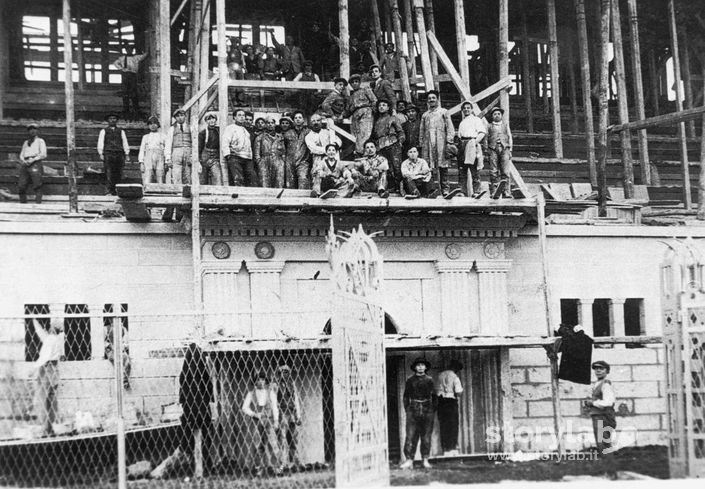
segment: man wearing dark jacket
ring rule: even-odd
[[[406,438],[403,451],[406,459],[399,467],[403,469],[409,469],[413,467],[413,462],[419,440],[421,444],[421,452],[424,468],[431,468],[429,461],[431,442],[436,406],[436,398],[434,381],[426,372],[431,366],[423,357],[415,360],[411,367],[414,374],[407,379],[403,399],[406,415]]]
[[[217,116],[211,113],[206,116],[207,127],[199,132],[198,145],[201,165],[200,184],[223,185],[222,173],[220,163],[220,143],[219,128],[217,125]]]

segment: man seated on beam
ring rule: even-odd
[[[364,154],[362,158],[356,160],[352,168],[351,172],[353,180],[360,190],[366,192],[377,192],[380,198],[389,198],[389,193],[387,189],[387,183],[389,168],[388,160],[384,156],[377,154],[377,149],[374,141],[370,140],[364,144]]]

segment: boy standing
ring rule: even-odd
[[[60,380],[58,364],[64,354],[64,343],[63,320],[59,318],[51,318],[48,330],[43,327],[36,319],[31,319],[34,329],[41,342],[39,356],[35,364],[37,375],[37,387],[36,404],[37,414],[45,434],[53,435],[53,424],[57,421],[58,409],[57,392]]]
[[[421,453],[424,468],[431,468],[429,461],[431,442],[436,404],[436,399],[434,381],[427,373],[431,365],[423,358],[417,358],[410,367],[414,374],[406,382],[403,400],[406,413],[406,437],[403,450],[406,460],[399,467],[403,469],[413,468],[413,462],[419,440],[421,444]]]
[[[508,166],[511,162],[511,153],[513,142],[511,131],[508,124],[503,118],[504,110],[496,106],[491,112],[491,122],[488,127],[487,136],[487,145],[489,153],[490,175],[491,193],[493,198],[506,197],[511,197],[510,186],[510,181],[508,173]]]
[[[159,119],[152,115],[148,120],[149,133],[145,134],[142,139],[139,152],[138,159],[142,176],[143,185],[150,183],[164,183],[164,159],[165,137],[159,132],[160,124]]]
[[[117,195],[115,186],[121,182],[122,178],[122,173],[125,163],[130,161],[130,150],[124,130],[117,127],[118,115],[115,113],[109,113],[106,118],[108,126],[100,131],[98,140],[97,149],[100,158],[103,162],[106,179],[107,194]]]
[[[35,197],[35,203],[42,203],[42,186],[43,166],[42,162],[47,156],[47,151],[45,141],[38,137],[38,126],[34,124],[27,125],[28,137],[23,144],[19,157],[20,163],[19,172],[18,191],[20,203],[27,203],[26,193],[30,183],[31,182]]]
[[[601,360],[592,363],[592,368],[595,374],[597,380],[593,385],[591,398],[583,403],[589,408],[589,413],[592,419],[593,428],[597,449],[601,456],[606,450],[611,448],[616,427],[616,422],[614,406],[615,402],[615,395],[611,382],[607,377],[610,370],[610,365],[606,362]]]

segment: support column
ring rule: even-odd
[[[498,53],[499,79],[502,80],[509,76],[509,69],[508,46],[509,39],[508,18],[508,0],[499,0],[499,32]],[[510,110],[509,105],[509,94],[507,89],[500,91],[500,105],[504,111],[504,120],[509,123]]]
[[[435,35],[435,16],[433,8],[433,0],[424,0],[425,16],[426,28]],[[440,84],[436,81],[439,74],[438,69],[438,61],[436,53],[432,51],[430,53],[430,58],[431,68],[434,79],[434,88],[438,90]],[[419,34],[423,34],[427,31],[419,29]]]
[[[81,26],[81,20],[79,7],[75,8],[75,15],[77,27],[77,43],[76,58],[78,69],[78,75],[79,73],[77,89],[82,92],[85,88],[86,76],[85,70],[84,47],[84,41]]]
[[[158,6],[157,1],[153,0],[149,2],[149,26],[146,37],[148,45],[148,51],[151,55],[147,58],[150,66],[148,67],[149,77],[150,105],[149,110],[152,115],[158,116],[159,110],[159,94],[160,90],[159,85],[159,66],[161,55],[158,39]],[[166,127],[162,127],[162,131],[166,131]]]
[[[411,78],[411,85],[415,86],[417,81],[416,56],[416,47],[414,41],[413,16],[412,0],[404,0],[404,17],[405,29],[407,36],[407,46],[408,54],[411,65],[411,73],[408,74]]]
[[[637,120],[644,120],[646,117],[644,101],[644,91],[642,75],[641,56],[637,7],[636,0],[628,0],[628,11],[630,22],[630,30],[632,73],[632,77],[634,86]],[[641,184],[646,185],[651,185],[651,173],[648,146],[647,131],[644,129],[638,131],[638,136],[640,167]]]
[[[349,44],[349,30],[348,7],[348,0],[338,0],[339,26],[339,45],[340,67],[340,77],[348,79],[350,75]]]
[[[689,109],[693,108],[693,95],[691,69],[690,59],[689,42],[687,26],[684,22],[679,25],[679,31],[682,41],[682,60],[683,58],[682,69],[683,83],[684,93],[685,109]],[[693,120],[688,121],[686,126],[687,130],[687,136],[691,138],[695,138],[695,121]]]
[[[228,124],[228,78],[225,23],[226,21],[225,0],[216,0],[216,13],[217,33],[218,39],[217,43],[218,47],[217,51],[218,67],[218,98],[219,118],[220,134],[223,135]],[[221,150],[220,155],[220,164],[223,175],[223,183],[228,182],[228,175],[227,166],[224,160],[223,153]]]
[[[202,296],[199,300],[204,304],[204,310],[208,312],[203,321],[205,334],[211,334],[221,330],[225,336],[247,336],[251,330],[248,318],[240,313],[247,310],[244,303],[238,301],[243,297],[241,289],[238,285],[241,263],[203,262],[201,266],[202,282]],[[205,249],[209,250],[213,244],[206,244]]]
[[[93,360],[100,360],[104,359],[105,353],[105,328],[103,319],[104,315],[104,304],[89,304],[88,306],[90,327],[91,349],[91,355]],[[117,304],[118,309],[121,304]]]
[[[674,0],[669,0],[668,4],[669,16],[669,22],[671,42],[671,51],[673,58],[673,66],[676,94],[676,111],[680,113],[683,109],[683,91],[681,85],[681,72],[679,47],[676,20]],[[683,185],[683,202],[686,210],[690,210],[692,205],[691,196],[689,167],[685,126],[685,122],[679,122],[678,127],[680,143],[680,156],[682,169]]]
[[[202,2],[199,0],[192,0],[189,11],[188,46],[186,70],[190,77],[190,85],[187,86],[184,95],[184,101],[188,100],[198,92],[198,87],[200,63],[198,63],[197,54],[197,37],[200,31],[200,21],[202,14]]]
[[[624,310],[625,299],[611,299],[609,305],[610,327],[610,336],[626,336]]]
[[[629,123],[628,96],[626,89],[625,66],[623,51],[623,46],[621,28],[621,16],[618,0],[612,1],[612,24],[615,71],[617,82],[617,97],[619,112],[619,118],[620,124],[624,124]],[[620,133],[621,139],[623,174],[623,185],[625,198],[634,198],[634,176],[631,152],[631,131],[625,130]]]
[[[560,90],[559,55],[557,32],[555,0],[547,0],[549,45],[551,81],[551,101],[553,125],[553,141],[555,156],[557,158],[563,158],[562,129],[561,125],[560,102]]]
[[[597,170],[595,156],[595,146],[593,113],[593,109],[591,95],[591,85],[590,62],[588,43],[587,25],[584,0],[575,0],[575,6],[578,30],[577,28],[581,71],[581,86],[585,124],[585,131],[587,158],[590,181],[593,187],[597,186]]]
[[[478,274],[478,288],[480,311],[480,334],[487,335],[502,335],[507,333],[509,329],[508,318],[508,307],[507,274],[511,267],[512,260],[499,259],[495,260],[475,260],[475,269]]]
[[[58,51],[58,26],[57,24],[58,20],[52,11],[49,16],[50,26],[49,41],[50,73],[50,80],[55,82],[58,81],[59,49]]]
[[[470,86],[470,78],[469,67],[467,57],[466,26],[465,17],[464,0],[454,0],[456,29],[456,41],[458,56],[458,66],[461,77],[466,85]]]
[[[401,47],[402,41],[401,16],[399,6],[399,0],[389,0],[390,2],[392,22],[396,40],[397,40],[396,47],[397,52],[399,55],[399,61],[400,77],[403,99],[407,101],[411,101],[411,93],[406,60],[402,55],[403,51]]]
[[[611,0],[601,0],[600,5],[600,48],[599,93],[599,124],[598,128],[599,144],[598,148],[599,152],[598,159],[597,177],[598,187],[598,211],[600,217],[606,217],[607,211],[607,189],[606,166],[608,150],[608,139],[607,128],[609,121],[608,92],[609,76],[608,78],[609,60],[607,55],[608,51],[611,5]]]
[[[67,156],[67,161],[66,172],[68,183],[69,213],[78,213],[78,198],[76,178],[76,152],[75,129],[74,96],[74,88],[72,78],[73,53],[72,44],[72,39],[70,29],[71,14],[70,7],[70,0],[63,0],[64,52],[65,80],[64,86],[65,90],[66,124]]]
[[[159,66],[159,115],[161,126],[164,130],[170,126],[171,122],[171,68],[170,33],[170,0],[159,0],[158,21],[158,41],[160,55]]]
[[[441,330],[439,334],[457,336],[461,336],[479,333],[478,325],[469,324],[471,320],[470,309],[470,287],[469,274],[473,267],[473,261],[465,261],[455,260],[453,261],[436,261],[435,265],[440,277],[441,297]]]
[[[378,58],[380,61],[384,55],[384,35],[382,31],[379,9],[378,5],[377,0],[370,0],[374,29],[375,37],[375,47]]]
[[[574,52],[572,41],[567,43],[568,53],[568,61],[565,68],[568,70],[569,86],[571,104],[572,120],[572,134],[579,134],[579,119],[578,112],[577,89],[577,83],[575,73],[576,70]]]
[[[426,35],[426,27],[423,9],[423,0],[413,0],[416,14],[417,31],[419,34],[420,51],[424,82],[426,92],[427,92],[435,88],[433,73],[431,65],[428,41]]]
[[[534,122],[532,96],[533,98],[530,62],[530,42],[528,34],[527,7],[527,2],[524,0],[521,5],[522,39],[521,51],[522,63],[522,87],[527,117],[527,132],[530,134],[534,133]]]
[[[210,78],[209,67],[210,69],[211,43],[211,36],[210,32],[211,20],[211,0],[204,0],[202,11],[202,22],[199,40],[200,42],[199,46],[200,52],[199,59],[200,63],[198,88],[200,89],[205,86]],[[199,114],[203,114],[206,109],[208,108],[206,104],[208,97],[204,96],[199,102]]]
[[[582,325],[586,332],[589,332],[591,336],[595,336],[594,335],[593,307],[592,309],[594,299],[590,299],[581,298],[579,301],[579,306],[578,313],[579,323]]]
[[[7,27],[7,17],[5,11],[6,7],[3,2],[0,6],[0,120],[4,119],[4,102],[7,83],[9,64],[9,41],[8,43],[9,30]]]
[[[245,263],[250,276],[250,291],[252,318],[252,335],[261,338],[275,338],[281,336],[282,323],[281,308],[281,273],[285,265],[285,261],[253,261]]]

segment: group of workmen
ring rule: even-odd
[[[149,132],[142,137],[138,156],[143,184],[156,183],[191,184],[193,149],[197,144],[199,180],[201,184],[296,189],[309,189],[313,197],[349,197],[362,192],[374,192],[384,199],[392,193],[409,199],[464,196],[479,198],[485,193],[481,189],[479,172],[487,159],[490,167],[490,193],[492,198],[511,197],[510,179],[512,135],[501,107],[493,107],[489,113],[490,120],[485,120],[477,106],[468,100],[461,105],[462,120],[456,130],[449,111],[441,106],[439,92],[432,90],[426,93],[426,107],[423,111],[413,104],[398,99],[392,83],[383,76],[379,65],[373,65],[369,73],[371,81],[363,87],[361,74],[353,74],[349,80],[335,78],[333,89],[309,119],[301,110],[254,119],[254,115],[243,108],[235,108],[232,122],[220,135],[217,113],[209,112],[205,117],[206,127],[193,135],[183,108],[173,112],[173,123],[163,132],[158,117],[150,117],[147,121]],[[118,127],[118,113],[110,113],[106,118],[107,126],[100,131],[97,150],[103,164],[108,194],[116,195],[116,185],[122,182],[125,163],[130,161],[130,147],[124,130]],[[39,202],[41,198],[41,160],[47,157],[35,125],[28,127],[31,136],[22,147],[19,192],[21,202],[26,200],[26,193],[31,183]],[[354,142],[354,157],[349,160],[341,160],[340,126],[348,117]],[[451,189],[448,172],[455,163],[458,169],[459,188]]]

